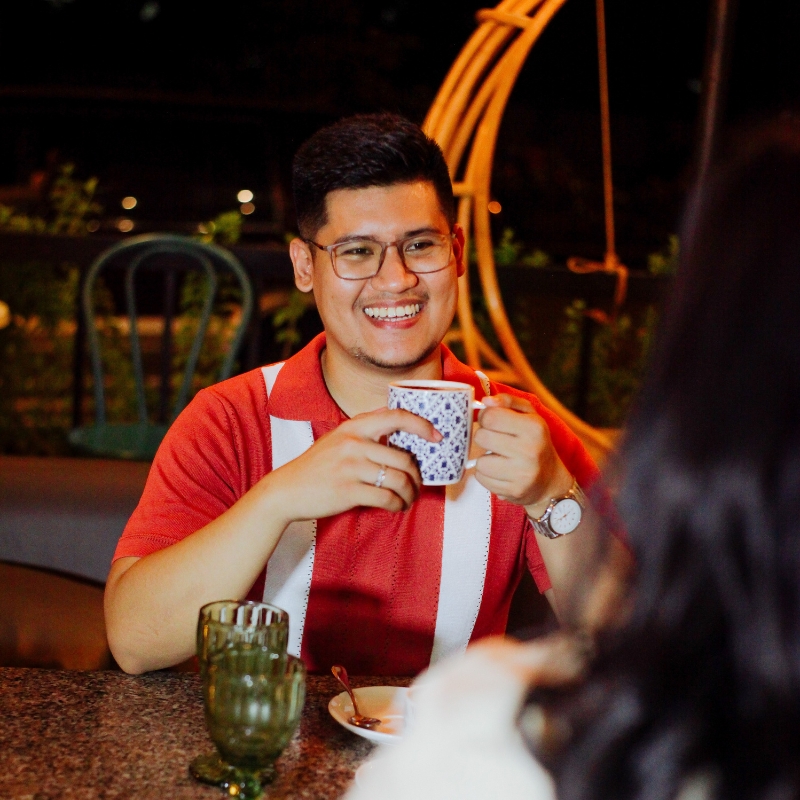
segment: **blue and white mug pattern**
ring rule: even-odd
[[[389,443],[412,453],[416,458],[424,485],[435,486],[452,484],[460,481],[465,470],[475,466],[475,462],[468,460],[471,442],[473,409],[485,407],[482,403],[474,401],[474,388],[469,384],[450,381],[409,380],[390,384],[388,404],[389,409],[403,409],[429,420],[444,437],[440,442],[434,443],[404,431],[396,431],[389,436]]]

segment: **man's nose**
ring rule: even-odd
[[[378,273],[371,279],[372,287],[386,291],[402,292],[418,283],[418,276],[406,268],[400,255],[398,245],[392,244],[387,247],[383,263]]]

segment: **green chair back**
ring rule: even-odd
[[[78,451],[98,456],[145,460],[152,459],[169,425],[186,405],[208,329],[217,292],[219,271],[229,271],[236,277],[241,290],[242,304],[241,315],[217,379],[223,380],[230,376],[253,310],[253,293],[249,278],[241,263],[228,251],[216,246],[173,234],[146,234],[129,239],[106,250],[89,267],[82,291],[81,302],[88,338],[94,386],[95,423],[70,431],[69,440]],[[108,423],[107,418],[103,368],[94,301],[94,289],[99,276],[105,269],[125,263],[125,292],[138,421],[134,423]],[[144,268],[161,270],[165,277],[164,320],[161,349],[161,382],[160,405],[156,421],[151,422],[146,401],[144,372],[135,291],[137,274]],[[206,290],[198,326],[190,350],[176,397],[170,408],[172,325],[178,271],[197,270],[205,277]]]

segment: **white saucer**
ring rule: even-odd
[[[348,722],[349,717],[353,715],[353,706],[347,693],[343,692],[331,699],[328,705],[329,714],[341,725],[350,731],[373,742],[386,744],[398,742],[402,734],[404,725],[405,696],[408,690],[402,687],[376,686],[358,688],[354,690],[360,712],[364,715],[381,719],[381,724],[371,729],[357,727]]]

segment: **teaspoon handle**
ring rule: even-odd
[[[333,675],[342,685],[348,693],[353,704],[354,715],[360,716],[355,698],[349,683],[348,675],[346,669],[340,665],[333,665],[331,669]]]

